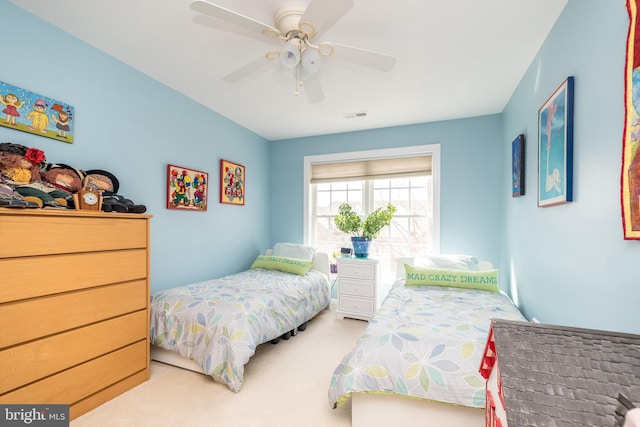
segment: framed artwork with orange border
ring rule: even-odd
[[[640,21],[638,17],[638,9],[640,5],[640,0],[627,0],[627,7],[630,19],[627,40],[627,49],[625,69],[625,93],[624,97],[625,113],[621,175],[620,179],[621,187],[622,223],[625,240],[640,240]]]
[[[220,203],[238,205],[245,205],[245,186],[246,182],[245,171],[245,167],[240,164],[221,159],[220,166]]]
[[[208,173],[179,166],[169,164],[167,170],[167,209],[206,211],[208,199]]]

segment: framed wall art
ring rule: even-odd
[[[559,86],[539,110],[538,115],[538,207],[546,207],[566,203],[573,200],[572,188],[573,180],[573,111],[574,79],[571,75]]]
[[[621,172],[621,188],[622,222],[625,240],[640,240],[640,38],[640,20],[638,20],[638,7],[640,2],[636,0],[627,0],[627,8],[630,18],[627,42],[627,49],[625,69],[625,98],[624,102],[625,108],[625,119],[623,139],[622,165]]]
[[[166,192],[168,209],[203,211],[207,211],[208,195],[208,173],[179,166],[169,164],[167,170],[167,187]]]
[[[74,107],[57,100],[0,81],[0,125],[9,128],[69,143],[73,143],[74,139]]]
[[[524,196],[525,192],[525,145],[524,134],[520,134],[512,143],[512,197]]]
[[[220,165],[220,203],[239,205],[245,205],[245,166],[222,159]]]

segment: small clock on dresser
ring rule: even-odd
[[[89,210],[100,211],[102,204],[102,195],[100,191],[85,187],[76,194],[74,194],[74,198],[75,208],[78,210]]]

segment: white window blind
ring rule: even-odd
[[[317,163],[311,165],[311,184],[341,181],[347,181],[371,179],[384,179],[415,176],[422,175],[430,175],[432,170],[432,159],[430,155],[419,155],[421,156],[387,158],[381,159],[372,159],[357,161],[351,161],[328,163]]]

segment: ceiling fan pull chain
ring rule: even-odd
[[[301,79],[302,73],[302,67],[300,63],[297,68],[297,82],[299,87],[303,86],[302,77]]]
[[[295,69],[294,72],[295,82],[295,86],[293,94],[296,96],[298,96],[300,92],[299,91],[299,87],[303,85],[300,79],[300,65],[298,64]]]

